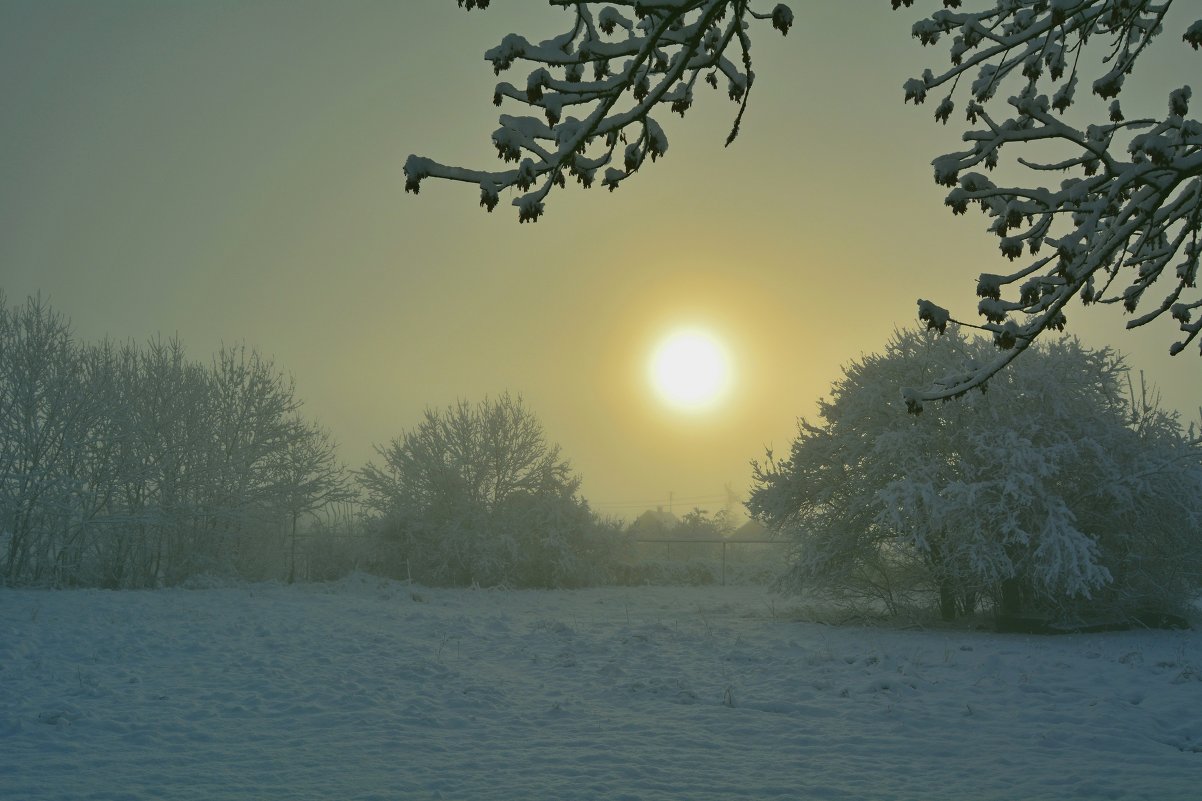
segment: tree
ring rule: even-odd
[[[210,381],[205,367],[188,359],[184,345],[177,337],[167,340],[156,337],[141,347],[131,342],[122,347],[117,363],[116,396],[113,412],[121,434],[113,438],[121,454],[117,468],[120,491],[110,514],[108,546],[104,551],[106,581],[123,586],[154,586],[162,581],[177,582],[191,576],[196,544],[204,541],[203,531],[208,515],[206,488],[212,477],[213,417],[209,412]]]
[[[79,466],[81,450],[89,442],[99,414],[95,392],[82,391],[94,376],[85,370],[81,354],[72,339],[69,322],[39,297],[28,299],[24,306],[8,308],[5,296],[0,291],[0,582],[14,583],[20,580],[53,580],[66,550],[66,540],[78,531],[81,483],[73,467]]]
[[[942,337],[927,331],[897,333],[883,353],[851,363],[819,408],[820,424],[802,420],[788,459],[756,463],[749,510],[772,530],[791,539],[794,546],[791,569],[781,583],[788,589],[823,588],[845,600],[874,599],[894,612],[905,602],[935,596],[945,619],[973,611],[981,599],[991,599],[1002,615],[1031,613],[1062,618],[1131,615],[1149,607],[1170,611],[1189,602],[1202,584],[1202,447],[1189,443],[1173,416],[1123,393],[1127,369],[1113,351],[1089,351],[1070,339],[1035,347],[1025,360],[996,378],[987,394],[976,393],[917,418],[901,414],[895,387],[902,382],[931,382],[968,360],[986,357],[993,345],[951,326]]]
[[[575,555],[585,548],[594,520],[585,501],[577,496],[579,481],[555,444],[549,443],[538,420],[518,396],[507,394],[474,405],[464,400],[442,410],[427,409],[422,423],[376,450],[384,464],[369,463],[358,473],[369,505],[389,533],[400,542],[406,563],[425,580],[454,584],[515,584],[547,586],[576,580],[573,571],[587,567],[575,564]]]
[[[712,515],[706,510],[695,507],[682,517],[679,525],[674,528],[671,533],[672,538],[679,539],[724,539],[729,537],[734,530],[729,511],[724,509]]]
[[[282,562],[282,533],[302,515],[349,498],[350,489],[327,434],[301,417],[292,382],[265,358],[244,347],[222,349],[208,368],[187,360],[179,341],[152,340],[147,346],[76,343],[68,322],[38,297],[10,310],[0,292],[0,584],[43,583],[130,587],[175,583],[207,571],[262,575],[265,564]],[[248,552],[256,545],[266,550],[258,565]]]
[[[288,583],[295,582],[298,542],[298,522],[303,515],[316,513],[332,504],[340,504],[353,500],[356,496],[345,467],[337,461],[335,444],[327,431],[298,417],[291,420],[292,434],[288,439],[286,447],[277,454],[277,462],[272,469],[276,484],[276,503],[288,517],[290,543]]]
[[[1133,316],[1128,328],[1168,315],[1182,332],[1170,351],[1178,354],[1202,332],[1202,295],[1196,293],[1202,223],[1202,124],[1189,117],[1190,87],[1166,88],[1167,114],[1161,119],[1125,119],[1119,98],[1125,79],[1167,21],[1178,22],[1185,43],[1202,48],[1202,20],[1191,22],[1171,0],[980,0],[975,11],[961,10],[963,0],[943,0],[944,7],[913,25],[912,35],[928,47],[949,39],[948,66],[905,81],[904,100],[921,104],[932,91],[942,93],[934,118],[946,124],[954,113],[956,90],[966,93],[967,149],[934,159],[934,180],[950,188],[946,203],[958,215],[975,205],[992,220],[989,227],[1007,260],[1027,259],[1018,270],[980,275],[978,311],[1000,352],[918,389],[906,390],[907,409],[918,413],[926,401],[956,397],[987,382],[1049,329],[1064,330],[1068,302],[1120,304]],[[542,116],[502,116],[492,139],[500,158],[518,168],[499,171],[467,170],[411,155],[405,165],[406,190],[417,193],[424,178],[433,177],[479,184],[482,206],[492,211],[501,191],[516,187],[519,221],[537,221],[551,190],[573,176],[587,188],[604,167],[603,184],[611,190],[667,150],[666,136],[650,113],[662,104],[683,115],[691,105],[698,77],[717,88],[720,75],[739,108],[727,144],[734,140],[753,82],[750,51],[752,23],[763,20],[787,35],[794,17],[786,5],[758,14],[743,0],[666,0],[662,2],[550,0],[575,14],[567,32],[537,45],[514,33],[485,54],[498,74],[523,61],[532,66],[524,85],[498,83],[493,102],[517,102]],[[920,299],[918,317],[940,332],[953,320],[945,308]],[[1091,92],[1105,109],[1073,110],[1080,82],[1091,78]],[[1004,184],[984,175],[999,168],[1003,146],[1016,157],[1004,166]],[[1163,299],[1141,306],[1145,294],[1159,281]],[[1042,185],[1049,173],[1064,177],[1056,187]],[[481,0],[459,0],[459,6],[486,8]],[[893,8],[913,6],[913,0],[890,0]]]

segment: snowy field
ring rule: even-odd
[[[592,589],[574,592],[430,590],[359,576],[329,585],[268,585],[146,592],[0,590],[0,798],[10,801],[53,799],[323,799],[1043,799],[1198,799],[1202,782],[1202,634],[1142,631],[1042,638],[952,629],[840,628],[799,621],[791,603],[750,587]]]

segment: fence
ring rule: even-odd
[[[360,532],[320,532],[307,531],[282,535],[278,569],[280,578],[291,575],[300,580],[327,579],[353,569],[370,569],[370,563],[379,561],[384,544],[377,536]],[[646,562],[658,557],[657,553],[647,553],[641,545],[657,551],[667,560],[706,559],[712,571],[714,555],[720,558],[719,579],[723,587],[727,585],[731,567],[741,566],[754,568],[770,559],[771,546],[784,546],[789,544],[786,540],[703,538],[642,538],[631,540],[641,552],[636,556],[639,562]],[[736,546],[753,546],[749,548],[736,548]]]
[[[721,583],[724,587],[727,582],[727,553],[729,547],[739,545],[786,545],[788,541],[780,540],[746,540],[740,539],[736,540],[719,538],[699,539],[687,539],[656,538],[652,539],[636,539],[635,544],[665,544],[665,557],[671,560],[671,551],[673,544],[677,546],[695,544],[721,545]]]

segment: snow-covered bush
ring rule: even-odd
[[[918,104],[939,93],[934,119],[946,125],[962,102],[966,149],[934,158],[934,179],[949,190],[945,201],[955,215],[977,206],[989,219],[988,231],[998,238],[1000,257],[1020,264],[980,275],[977,308],[1000,351],[982,355],[979,364],[908,392],[908,407],[915,412],[927,401],[959,396],[990,379],[1047,330],[1064,330],[1068,302],[1121,304],[1132,316],[1128,328],[1165,318],[1181,331],[1170,351],[1177,354],[1202,333],[1202,298],[1197,291],[1202,227],[1202,122],[1190,116],[1191,88],[1183,83],[1163,87],[1161,112],[1138,109],[1130,119],[1118,99],[1138,60],[1163,30],[1173,29],[1177,47],[1202,48],[1202,24],[1195,4],[1174,0],[990,0],[928,2],[929,14],[913,25],[912,36],[924,46],[948,46],[946,66],[903,81],[904,101]],[[787,35],[795,16],[783,3],[758,11],[745,0],[608,0],[601,2],[553,2],[572,16],[564,34],[538,43],[512,33],[484,55],[498,76],[522,62],[530,69],[523,80],[497,83],[493,103],[532,111],[534,116],[502,114],[492,140],[499,158],[516,166],[501,170],[468,170],[414,155],[405,164],[406,190],[416,193],[426,177],[466,182],[480,188],[480,205],[491,212],[505,190],[515,190],[519,222],[538,220],[550,192],[574,179],[586,188],[599,182],[611,190],[668,151],[666,135],[651,113],[666,109],[683,115],[692,105],[699,78],[740,105],[727,143],[734,139],[753,85],[751,34],[770,26]],[[948,310],[928,300],[918,301],[919,317],[940,331],[954,318]],[[857,58],[855,30],[847,30],[849,58]],[[914,6],[914,0],[889,0],[894,9]],[[467,0],[467,8],[489,5]]]
[[[1202,449],[1183,435],[1175,417],[1128,393],[1127,368],[1110,350],[1090,351],[1071,339],[1049,342],[989,384],[989,392],[976,392],[917,416],[904,414],[898,386],[935,381],[989,355],[993,344],[950,327],[944,336],[914,331],[897,333],[883,352],[851,363],[819,408],[820,424],[802,420],[788,458],[757,463],[749,508],[758,519],[793,542],[792,564],[782,583],[788,590],[825,589],[848,601],[872,599],[894,611],[917,598],[937,598],[944,618],[972,612],[985,599],[1005,614],[1029,613],[1062,617],[1130,615],[1146,608],[1177,610],[1202,587]]]
[[[368,506],[377,516],[376,529],[395,545],[393,572],[429,583],[528,586],[572,586],[600,579],[610,558],[611,527],[597,518],[578,494],[579,480],[554,444],[547,442],[541,424],[519,397],[506,394],[474,405],[464,400],[443,410],[428,409],[422,422],[385,446],[376,446],[383,465],[367,464],[359,473]]]
[[[719,584],[722,576],[722,567],[719,559],[687,558],[664,558],[649,557],[635,559],[622,563],[614,581],[619,585],[637,586],[646,585],[661,586],[705,586]]]

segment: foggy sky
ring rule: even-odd
[[[720,92],[703,91],[686,119],[660,114],[671,145],[666,157],[610,194],[602,189],[555,191],[539,224],[519,226],[506,197],[491,216],[479,208],[473,186],[425,181],[419,197],[404,194],[401,167],[409,152],[477,168],[494,165],[492,71],[480,54],[512,30],[537,38],[561,32],[569,17],[530,0],[512,0],[467,15],[450,0],[398,2],[77,2],[0,0],[0,286],[13,304],[40,290],[86,340],[179,335],[193,358],[206,361],[221,343],[247,341],[293,375],[307,414],[332,430],[347,464],[360,467],[384,443],[419,421],[423,408],[510,391],[520,393],[584,478],[583,492],[599,511],[630,516],[673,495],[678,511],[721,508],[725,485],[744,491],[751,461],[770,443],[781,452],[847,361],[881,348],[894,328],[914,323],[916,297],[929,298],[972,320],[977,273],[1003,270],[984,217],[953,218],[930,176],[929,159],[957,147],[959,127],[935,125],[932,107],[903,106],[901,82],[945,57],[919,47],[907,34],[919,11],[891,12],[887,0],[805,4],[788,39],[764,28],[753,41],[757,81],[738,141],[721,147],[736,109]],[[681,323],[707,327],[730,344],[737,374],[731,400],[712,415],[690,418],[661,408],[644,378],[644,364],[655,339]],[[1159,387],[1167,404],[1197,420],[1202,366],[1194,348],[1171,360],[1168,321],[1124,333],[1121,314],[1077,307],[1068,310],[1070,331],[1092,346],[1113,345]],[[1198,71],[1198,59],[1171,29],[1157,41],[1166,66],[1140,65],[1157,112],[1167,91]],[[1139,97],[1137,85],[1124,91],[1126,109]]]

